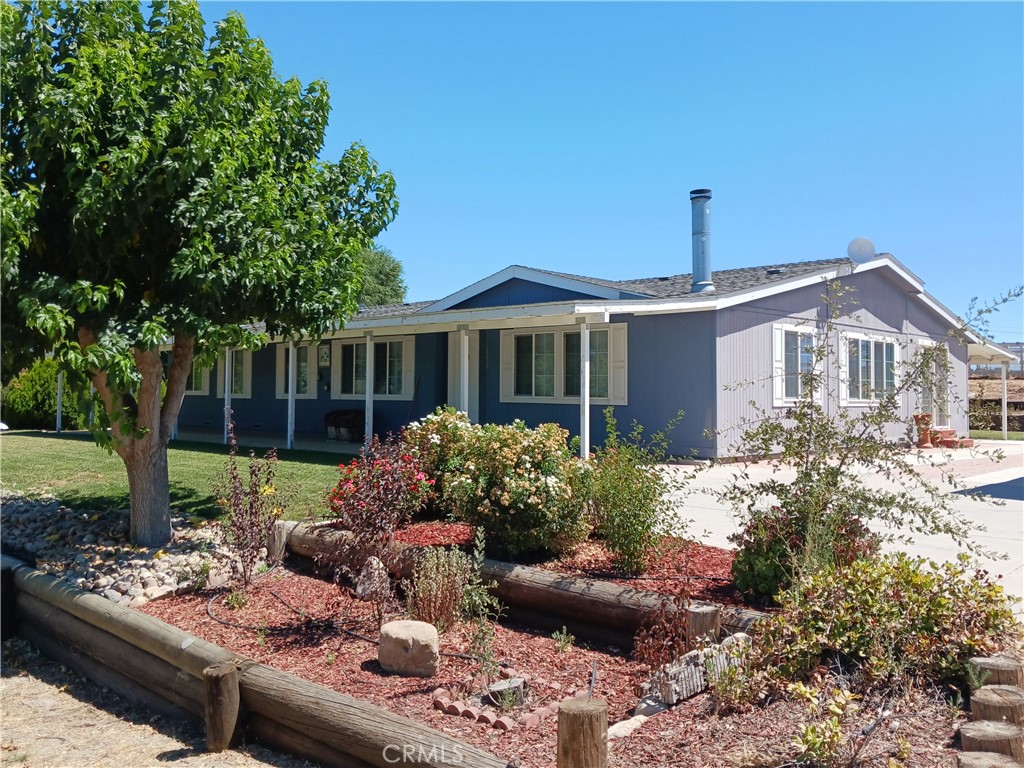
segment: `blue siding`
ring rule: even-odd
[[[456,305],[451,309],[464,309],[506,306],[517,306],[529,304],[595,298],[595,294],[589,294],[541,284],[519,278],[513,278],[503,283],[491,288]]]
[[[429,413],[445,401],[447,390],[447,335],[443,334],[421,334],[415,337],[415,368],[414,395],[412,400],[377,401],[374,405],[374,431],[381,436],[400,430],[404,425]],[[253,352],[251,397],[247,399],[233,397],[231,404],[237,433],[241,436],[271,432],[284,433],[287,427],[287,400],[276,398],[276,356],[275,345]],[[297,399],[295,403],[295,433],[315,434],[324,432],[324,416],[333,410],[363,408],[362,401],[332,399],[330,395],[330,367],[317,367],[317,397],[312,399]],[[178,422],[181,429],[195,428],[220,429],[223,423],[223,398],[216,395],[223,389],[215,367],[210,373],[210,394],[206,396],[190,395],[185,397]]]
[[[628,405],[614,407],[620,431],[627,434],[634,419],[650,431],[661,430],[681,409],[687,413],[671,437],[670,453],[678,456],[707,455],[714,444],[704,437],[704,429],[715,428],[714,321],[710,313],[638,317],[612,317],[613,322],[628,321]],[[558,422],[574,436],[579,434],[579,408],[576,404],[536,403],[501,403],[500,398],[500,331],[491,330],[480,333],[480,422],[485,423],[507,423],[517,418],[532,426],[547,422]],[[606,427],[603,404],[591,408],[591,442],[596,447],[604,442]]]

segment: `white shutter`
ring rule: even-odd
[[[849,379],[850,375],[849,364],[849,347],[850,339],[843,334],[839,334],[837,347],[839,378],[839,405],[846,406],[849,402]]]
[[[628,351],[627,347],[628,331],[628,325],[623,323],[611,324],[609,331],[610,380],[609,387],[610,402],[614,405],[628,405]]]
[[[772,329],[772,371],[773,405],[777,407],[785,405],[785,385],[784,336],[785,330],[783,326],[773,324]]]
[[[502,330],[500,336],[500,401],[505,402],[511,401],[514,393],[514,330]]]

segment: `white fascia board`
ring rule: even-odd
[[[525,267],[513,265],[472,284],[420,310],[419,313],[425,314],[447,310],[458,304],[512,279],[517,278],[553,287],[590,294],[598,298],[616,299],[621,293],[616,289],[601,286],[588,282],[555,275]]]
[[[924,294],[924,281],[922,280],[889,254],[885,254],[863,264],[854,265],[853,273],[861,273],[884,267],[890,269],[903,284],[904,289],[910,293]]]
[[[968,364],[987,363],[1015,363],[1019,361],[1019,357],[991,341],[987,340],[968,344]]]

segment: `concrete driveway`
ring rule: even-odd
[[[1024,599],[1024,441],[980,441],[976,449],[937,450],[913,451],[922,475],[939,484],[951,497],[955,510],[986,529],[975,536],[976,541],[987,549],[1007,555],[1003,560],[981,559],[980,566],[1001,577],[1000,582],[1009,594]],[[715,492],[725,488],[739,470],[736,465],[718,465],[697,473],[691,481],[689,493],[678,496],[679,509],[684,518],[692,520],[687,532],[705,544],[732,548],[727,536],[738,530],[739,525],[732,510],[716,499]],[[916,536],[912,544],[890,547],[939,561],[955,560],[961,550],[945,536]],[[988,494],[995,502],[974,500],[941,480],[942,472],[951,470],[965,488]],[[771,477],[773,469],[765,463],[746,466],[751,479],[757,481]],[[867,483],[875,487],[886,487],[886,481],[874,473],[865,476]],[[997,462],[982,453],[1001,450],[1005,457]],[[693,467],[669,467],[673,473],[693,473]],[[777,476],[790,480],[796,473],[784,471]],[[1017,603],[1017,616],[1024,616],[1024,603]]]

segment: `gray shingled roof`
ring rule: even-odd
[[[713,293],[690,294],[692,274],[685,274],[624,280],[609,280],[534,268],[528,268],[537,272],[617,290],[638,298],[665,299],[693,297],[702,299],[757,288],[851,262],[846,258],[784,263],[728,270],[712,271],[712,281],[715,289]],[[351,319],[356,320],[380,319],[413,314],[435,303],[434,301],[418,302],[365,308]]]

